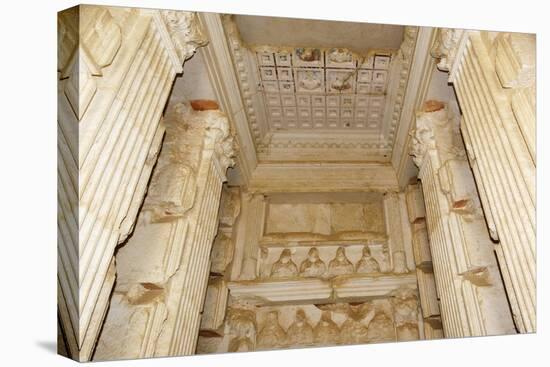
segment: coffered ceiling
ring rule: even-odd
[[[417,31],[416,27],[408,27],[313,20],[244,16],[226,16],[224,20],[224,27],[258,161],[267,162],[389,162],[399,119]]]

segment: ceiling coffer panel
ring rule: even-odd
[[[259,161],[284,162],[315,161],[338,162],[389,162],[407,81],[417,32],[417,27],[402,27],[404,38],[399,49],[386,48],[382,47],[359,52],[343,47],[283,46],[284,38],[279,40],[278,45],[248,45],[241,39],[237,23],[229,16],[224,16],[224,23],[245,108]]]
[[[263,46],[252,48],[255,53],[260,77],[259,92],[263,94],[269,131],[294,130],[313,130],[327,133],[335,130],[361,132],[368,131],[379,134],[382,130],[383,116],[387,93],[388,76],[392,55],[392,51],[378,51],[363,55],[356,54],[345,48],[276,48]]]

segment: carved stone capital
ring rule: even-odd
[[[206,45],[208,41],[198,21],[197,13],[192,12],[169,10],[162,10],[161,13],[162,18],[166,25],[170,36],[175,46],[178,55],[182,63],[193,55],[197,48]]]
[[[446,71],[450,71],[457,55],[461,39],[465,31],[461,29],[441,28],[438,31],[437,37],[431,52],[432,56],[440,60],[437,66],[439,70]]]
[[[411,137],[410,148],[410,154],[412,155],[414,163],[419,167],[421,167],[426,153],[430,150],[435,148],[435,137],[433,127],[433,121],[430,117],[430,113],[417,113],[414,130],[410,133]]]
[[[221,164],[223,172],[224,171],[235,164],[234,158],[236,157],[237,148],[233,133],[230,130],[229,122],[225,114],[218,110],[213,111],[204,111],[200,113],[205,117],[206,131],[206,136],[205,147],[208,148],[214,149],[216,156]]]
[[[456,160],[466,160],[466,153],[459,129],[459,123],[455,112],[443,103],[441,108],[436,111],[425,107],[429,104],[425,104],[424,111],[417,112],[416,116],[415,127],[411,134],[410,150],[413,160],[418,167],[422,166],[426,153],[431,150],[436,150],[442,164],[451,159]]]

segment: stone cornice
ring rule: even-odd
[[[360,276],[342,276],[336,279],[330,280],[309,279],[269,281],[242,281],[232,282],[228,284],[231,296],[235,299],[247,301],[254,304],[263,305],[291,302],[309,302],[360,301],[382,297],[393,296],[395,292],[404,288],[412,290],[417,289],[416,277],[414,273],[398,275]]]

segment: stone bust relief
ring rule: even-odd
[[[320,258],[318,248],[313,247],[309,250],[307,259],[302,262],[300,266],[300,276],[305,277],[319,277],[324,274],[326,270],[326,266],[324,262]]]
[[[345,248],[341,246],[338,248],[334,259],[330,261],[328,270],[329,276],[335,276],[352,273],[354,272],[354,267],[347,257],[345,253]]]
[[[273,265],[271,271],[271,278],[281,278],[294,277],[298,275],[298,269],[296,265],[291,258],[291,253],[289,249],[284,249],[281,253],[279,258]]]
[[[375,273],[380,272],[380,268],[378,262],[372,257],[369,246],[364,246],[361,258],[356,265],[356,273]]]

